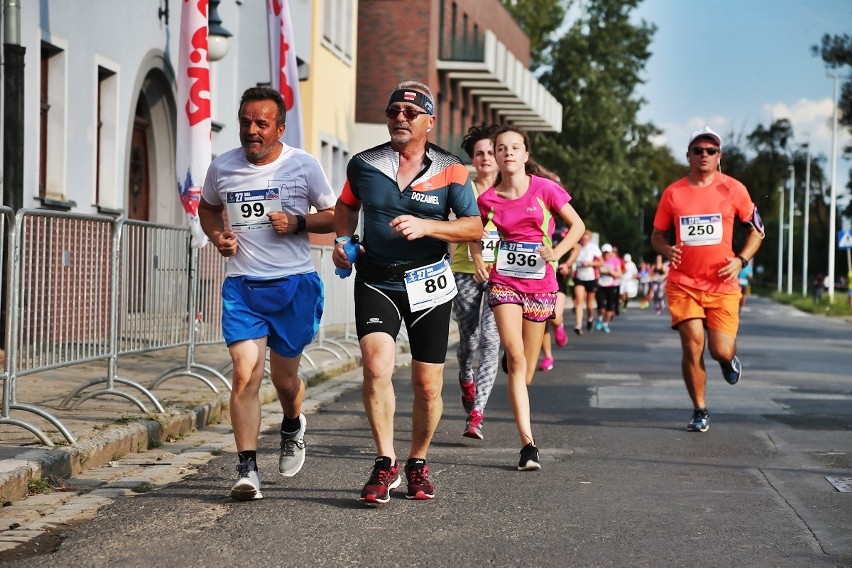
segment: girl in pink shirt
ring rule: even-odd
[[[493,222],[500,236],[495,262],[489,276],[489,301],[495,317],[507,364],[509,397],[521,441],[519,470],[541,470],[539,453],[532,435],[528,387],[532,380],[541,347],[546,321],[553,318],[558,287],[553,264],[576,244],[585,230],[584,223],[569,202],[571,198],[561,185],[534,174],[537,170],[529,155],[529,139],[525,131],[513,126],[505,126],[498,131],[495,138],[495,156],[500,172],[494,186],[480,195],[477,200],[484,223]],[[554,248],[551,238],[555,228],[555,216],[561,217],[570,228],[566,236]],[[481,246],[478,241],[469,245],[476,264],[481,262]]]

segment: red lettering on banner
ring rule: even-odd
[[[294,103],[294,94],[292,86],[288,82],[286,70],[287,59],[286,54],[290,47],[285,38],[282,32],[279,36],[279,52],[280,56],[279,83],[279,90],[284,100],[287,110],[292,110]]]
[[[211,117],[209,68],[203,66],[187,67],[187,78],[190,82],[189,98],[186,102],[185,107],[190,126],[193,126],[206,119]],[[207,59],[208,42],[206,26],[201,26],[192,36],[191,41],[192,51],[189,57],[189,62],[197,64]],[[206,4],[206,0],[202,0],[199,4]]]

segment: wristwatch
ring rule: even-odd
[[[745,268],[748,264],[749,261],[744,258],[743,256],[739,255],[737,255],[737,258],[741,261],[742,267],[743,268]]]
[[[297,214],[295,217],[297,221],[297,225],[294,234],[298,234],[302,232],[306,229],[306,220],[304,216]]]
[[[336,244],[349,242],[352,238],[348,236],[338,236],[334,241]]]

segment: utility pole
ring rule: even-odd
[[[778,191],[780,195],[779,200],[779,213],[778,220],[779,224],[778,231],[778,258],[777,281],[777,292],[782,292],[783,264],[783,244],[784,222],[784,187],[783,182],[779,187]]]
[[[811,157],[809,140],[806,144],[806,167],[804,197],[804,203],[803,250],[802,275],[802,296],[807,297],[809,246],[809,205],[811,196],[810,185],[810,165]]]
[[[792,162],[789,167],[790,175],[789,215],[788,228],[788,262],[787,293],[792,295],[793,279],[793,244],[795,201],[794,203],[795,181],[795,168]]]
[[[829,302],[833,303],[834,297],[835,265],[836,227],[837,174],[836,176],[837,162],[837,136],[838,114],[838,74],[835,72],[828,75],[834,79],[834,105],[832,139],[831,168],[830,208],[829,215],[829,236],[828,267],[829,285],[828,290],[829,298]]]

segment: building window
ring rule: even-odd
[[[66,87],[66,63],[65,52],[59,48],[43,41],[41,47],[40,78],[39,171],[39,199],[64,199],[64,178],[66,155],[66,103],[65,99]]]
[[[340,58],[348,63],[352,62],[353,27],[355,19],[353,9],[354,0],[323,0],[323,33],[322,44]]]
[[[326,137],[322,137],[320,153],[320,161],[332,188],[339,195],[344,185],[346,177],[346,168],[350,158],[350,154],[339,141],[333,141]]]
[[[118,147],[117,100],[118,81],[116,72],[102,66],[98,66],[96,143],[95,198],[95,203],[100,206],[115,207],[117,199],[117,158],[116,151]]]

